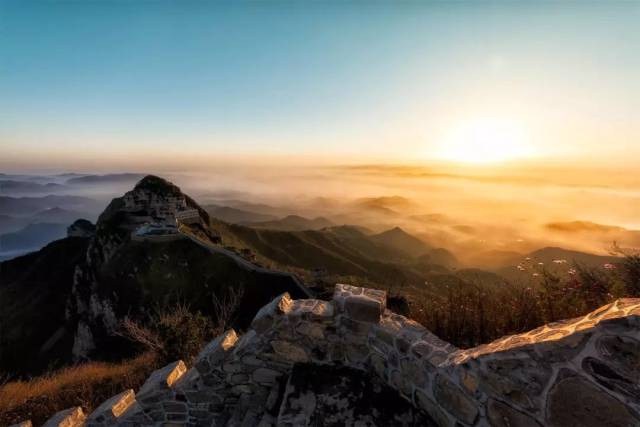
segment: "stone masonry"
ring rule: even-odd
[[[417,323],[386,310],[386,292],[338,284],[332,301],[291,299],[288,294],[281,295],[260,310],[249,329],[242,337],[230,329],[203,349],[194,366],[188,369],[180,360],[154,372],[139,391],[127,390],[108,400],[86,417],[78,407],[57,413],[46,423],[46,427],[104,426],[276,426],[324,425],[310,417],[317,401],[314,395],[297,396],[297,401],[284,401],[295,386],[290,377],[295,366],[339,366],[363,372],[393,389],[417,412],[416,416],[400,419],[394,425],[477,426],[509,427],[574,426],[640,426],[640,299],[621,299],[580,318],[553,323],[523,334],[509,336],[476,348],[461,350],[441,340]],[[355,418],[348,402],[332,402],[337,410],[331,416],[342,421],[342,425],[378,425],[374,413],[364,422]]]

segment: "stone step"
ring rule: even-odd
[[[260,333],[265,331],[270,328],[276,318],[289,312],[293,306],[293,301],[290,296],[289,293],[285,292],[266,305],[261,308],[255,316],[250,327],[254,330]]]
[[[153,372],[141,388],[137,394],[136,399],[143,407],[156,404],[163,400],[167,393],[178,380],[183,376],[187,369],[183,361],[179,360],[168,365]]]
[[[60,411],[53,415],[50,419],[46,421],[43,427],[83,427],[85,424],[86,415],[84,413],[81,407],[74,407]]]
[[[238,337],[234,329],[229,329],[211,342],[200,352],[196,359],[195,366],[200,375],[206,375],[210,373],[215,366],[219,365],[224,358],[227,351],[233,348],[238,340]]]
[[[95,427],[112,425],[126,412],[128,408],[136,402],[134,390],[130,389],[112,397],[104,402],[95,410],[91,414],[86,420],[87,427]]]

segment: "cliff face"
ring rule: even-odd
[[[236,321],[238,326],[245,328],[257,310],[275,296],[285,291],[297,296],[303,296],[292,277],[274,274],[241,265],[230,256],[210,251],[205,245],[198,244],[174,228],[176,215],[188,214],[189,232],[198,231],[204,236],[212,234],[208,227],[208,216],[193,199],[182,193],[178,187],[158,177],[148,176],[139,182],[132,191],[112,201],[99,218],[84,259],[75,267],[72,290],[66,306],[67,329],[74,331],[72,356],[76,360],[92,358],[104,359],[119,358],[128,354],[131,344],[114,334],[124,316],[138,316],[144,318],[148,310],[159,304],[171,303],[179,300],[204,313],[213,315],[212,296],[223,297],[232,288],[242,294]],[[143,227],[150,235],[132,237],[132,233],[148,222],[165,226],[156,228]],[[159,229],[163,233],[168,230],[169,234],[152,234]]]
[[[582,317],[546,325],[530,332],[507,337],[480,347],[462,350],[440,340],[417,323],[386,310],[385,292],[337,284],[333,300],[293,300],[284,293],[258,312],[249,331],[240,337],[231,329],[205,347],[190,370],[179,360],[153,373],[139,391],[128,390],[109,399],[86,418],[76,407],[56,414],[48,426],[102,426],[157,425],[165,423],[200,426],[221,425],[300,426],[413,425],[430,426],[556,427],[577,426],[594,427],[639,425],[640,393],[637,385],[640,372],[640,299],[619,300]]]
[[[76,237],[71,237],[52,242],[39,251],[4,262],[0,266],[0,372],[14,374],[31,374],[38,373],[48,368],[53,360],[70,360],[74,330],[66,327],[65,312],[64,308],[71,291],[75,265],[85,259],[89,239]]]
[[[109,261],[130,242],[132,232],[145,223],[154,222],[175,223],[175,212],[189,208],[202,210],[194,201],[182,193],[178,187],[171,183],[155,176],[147,176],[122,197],[114,199],[100,216],[97,222],[95,234],[90,242],[84,261],[76,266],[73,282],[72,292],[67,304],[66,315],[68,322],[72,324],[75,332],[72,354],[76,360],[89,357],[97,347],[96,341],[113,341],[113,333],[118,323],[119,309],[128,305],[104,278],[109,269]]]

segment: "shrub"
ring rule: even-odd
[[[147,351],[154,352],[163,363],[169,363],[179,359],[190,365],[207,342],[223,332],[229,325],[242,297],[242,291],[235,291],[232,287],[220,298],[212,297],[213,319],[205,316],[199,311],[192,311],[187,305],[179,303],[175,305],[158,309],[144,322],[137,321],[127,317],[123,320],[119,334],[139,344]]]
[[[625,289],[627,293],[635,295],[640,295],[640,253],[636,253],[634,254],[628,254],[625,258],[623,266],[624,270],[624,277]]]
[[[162,363],[169,363],[176,360],[183,360],[187,363],[191,362],[206,343],[215,333],[212,322],[199,312],[192,312],[189,307],[182,304],[157,310],[146,322],[142,323],[127,317],[122,321],[121,335],[139,344],[147,350],[154,353]]]
[[[549,322],[581,316],[620,297],[640,297],[640,254],[626,254],[620,269],[604,270],[575,265],[571,275],[563,277],[544,271],[538,284],[534,287],[524,287],[506,283],[499,287],[485,287],[475,284],[463,282],[445,285],[411,305],[410,316],[443,339],[463,348],[470,347],[489,342],[503,336],[528,331]]]

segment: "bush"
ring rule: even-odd
[[[147,351],[153,352],[164,363],[168,363],[178,360],[183,360],[186,364],[191,364],[199,352],[207,343],[226,329],[236,311],[242,296],[242,287],[239,291],[229,288],[222,298],[212,297],[213,320],[198,311],[191,311],[188,305],[179,303],[175,305],[157,309],[144,323],[126,317],[122,323],[119,334],[139,344]]]
[[[182,360],[186,363],[191,363],[197,354],[204,346],[218,331],[214,329],[212,322],[199,312],[192,312],[186,305],[178,304],[174,306],[157,310],[144,324],[126,317],[122,323],[121,335],[139,344],[147,350],[154,353],[163,364],[172,362],[176,360]]]

